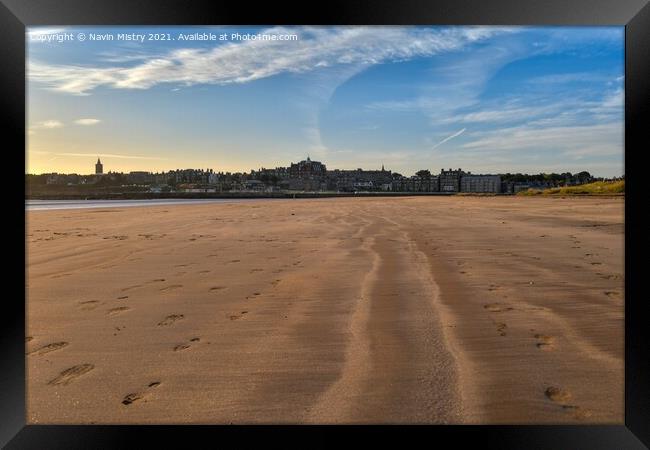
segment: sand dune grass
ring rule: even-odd
[[[601,195],[624,194],[625,190],[625,181],[623,180],[610,182],[601,181],[575,186],[569,186],[544,189],[527,189],[529,190],[519,192],[518,195],[526,196],[535,195]]]

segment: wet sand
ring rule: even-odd
[[[27,212],[27,423],[443,423],[623,423],[624,267],[623,198],[420,197],[416,198],[351,198]]]

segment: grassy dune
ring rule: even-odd
[[[571,186],[543,189],[529,189],[525,191],[521,191],[517,195],[529,196],[534,195],[603,195],[624,194],[625,190],[625,180],[608,182],[602,181],[585,184],[577,186]]]

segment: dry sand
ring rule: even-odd
[[[27,423],[623,423],[624,269],[623,198],[582,198],[458,197],[355,198],[27,212]]]

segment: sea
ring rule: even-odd
[[[175,205],[205,204],[216,203],[237,203],[263,200],[261,199],[167,199],[125,200],[25,200],[25,211],[61,210],[70,209],[103,208],[114,208],[133,207],[152,206]],[[265,200],[274,200],[272,199],[262,199]]]

